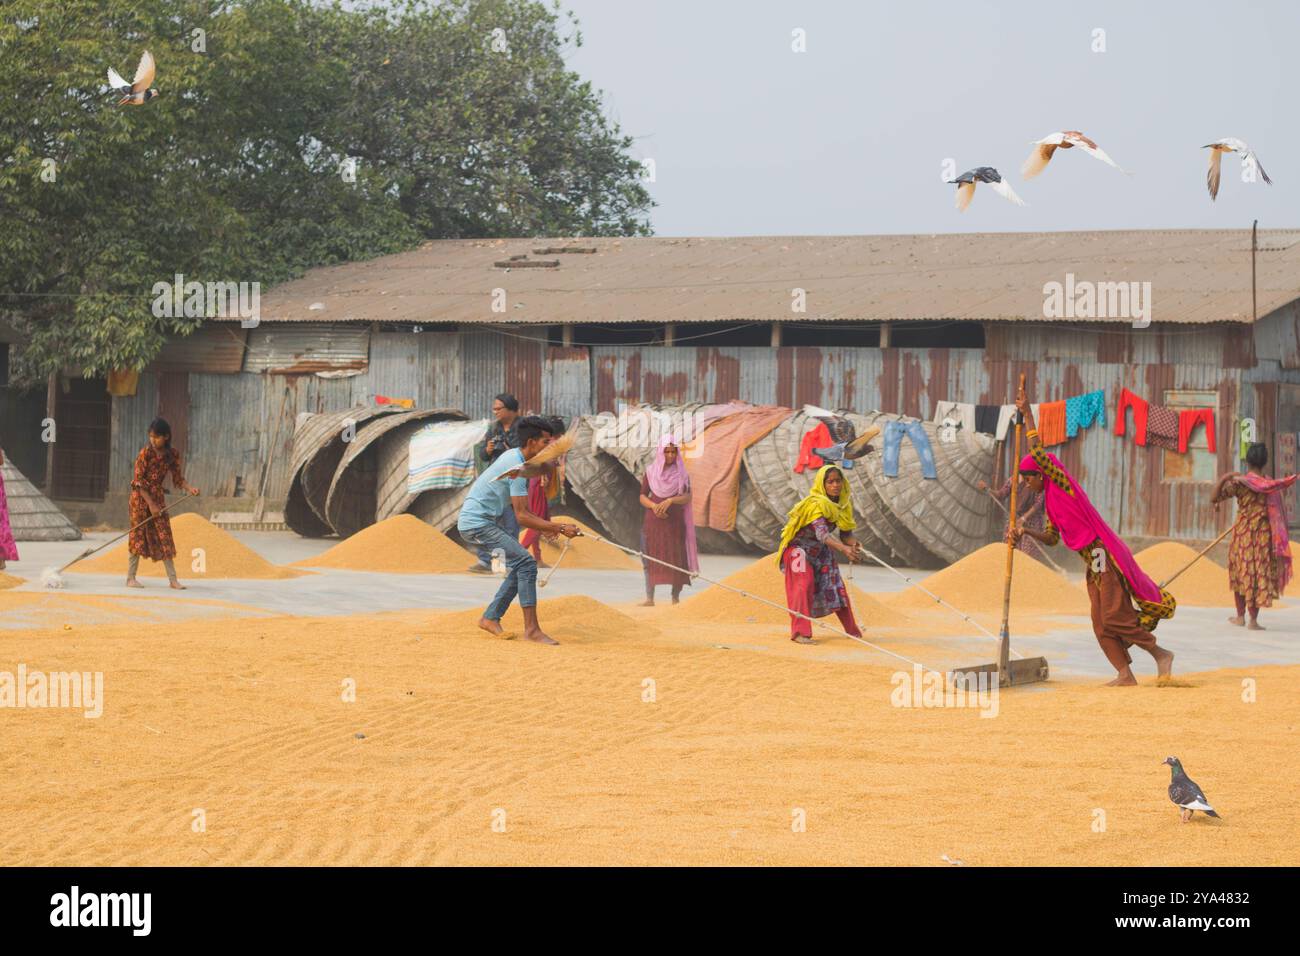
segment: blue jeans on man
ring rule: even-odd
[[[508,507],[497,519],[497,526],[512,536],[517,541],[521,530],[517,518],[512,507]],[[480,547],[478,551],[479,564],[485,568],[490,568],[493,548]]]
[[[491,524],[460,531],[461,538],[468,543],[479,547],[480,554],[500,550],[504,553],[508,574],[484,613],[484,618],[499,622],[517,595],[521,608],[535,607],[537,603],[537,564],[531,553],[519,543],[517,529],[513,534],[498,524]],[[518,528],[513,510],[509,510],[509,519]]]

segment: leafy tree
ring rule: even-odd
[[[16,373],[34,381],[67,367],[89,375],[148,364],[166,336],[190,332],[202,319],[153,315],[153,284],[180,274],[201,281],[281,282],[313,266],[362,259],[410,248],[424,239],[488,236],[646,234],[649,202],[627,139],[604,119],[597,94],[563,65],[562,49],[580,35],[560,36],[561,12],[527,0],[459,0],[437,5],[417,1],[357,10],[285,0],[7,0],[0,23],[0,305],[25,339]],[[141,107],[117,106],[103,76],[110,65],[129,79],[146,47],[157,60],[158,98]],[[354,178],[340,174],[349,156],[356,160]]]

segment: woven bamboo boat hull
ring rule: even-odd
[[[994,442],[990,436],[957,433],[956,442],[940,442],[935,424],[923,421],[923,428],[936,457],[938,480],[924,479],[919,456],[908,438],[901,439],[899,476],[890,479],[883,475],[883,434],[872,440],[869,452],[845,470],[858,524],[856,535],[864,547],[885,560],[910,567],[929,568],[956,561],[986,544],[996,530],[992,503],[976,483],[992,474]],[[735,532],[696,529],[701,552],[775,551],[788,511],[807,495],[815,479],[815,469],[794,472],[802,440],[819,422],[802,411],[792,411],[790,417],[743,453]],[[603,430],[599,444],[595,439],[597,427],[609,426],[609,417],[584,417],[574,424],[577,440],[568,457],[568,478],[571,488],[615,541],[636,548],[643,514],[638,500],[640,479],[657,446],[631,416]],[[911,421],[902,416],[875,411],[864,414],[840,410],[860,434],[869,427]],[[643,410],[681,417],[703,406],[642,406]]]
[[[472,485],[467,485],[454,489],[433,489],[420,493],[406,510],[411,514],[444,533],[448,533],[455,527],[461,509]]]
[[[747,463],[741,470],[736,522],[736,533],[749,545],[765,553],[771,553],[778,547],[784,523],[769,508],[756,483],[750,475]]]
[[[414,501],[423,493],[411,494],[407,491],[409,480],[409,442],[415,432],[434,421],[467,420],[462,413],[443,410],[434,417],[418,417],[405,420],[382,436],[377,453],[378,475],[375,518],[377,522],[397,514],[409,512]],[[465,485],[467,495],[470,485]],[[445,489],[454,492],[460,489]]]
[[[376,522],[381,484],[386,484],[391,495],[396,495],[394,474],[400,462],[401,478],[405,481],[409,432],[402,432],[404,426],[425,424],[433,421],[454,419],[465,420],[467,416],[458,410],[442,408],[399,412],[372,423],[349,443],[335,471],[326,498],[326,518],[330,526],[340,537],[345,538]],[[381,449],[390,442],[393,446],[386,458],[389,468],[386,474],[381,467]]]
[[[11,531],[16,542],[33,541],[53,541],[76,540],[82,537],[81,531],[63,512],[19,471],[5,455],[4,464],[0,465],[0,476],[3,480],[3,489],[7,504]]]
[[[290,529],[305,537],[324,537],[334,532],[326,517],[326,499],[335,471],[349,443],[343,440],[344,430],[349,420],[355,423],[355,430],[359,435],[375,417],[396,413],[398,408],[358,406],[333,412],[312,415],[295,431],[291,464],[291,480],[285,506],[285,522]]]
[[[937,427],[933,422],[921,422],[936,459],[937,480],[923,478],[920,459],[909,438],[901,438],[898,476],[892,479],[884,477],[882,454],[869,454],[859,461],[865,463],[864,472],[880,501],[906,530],[908,550],[914,544],[930,556],[928,564],[915,562],[918,567],[954,562],[988,543],[995,531],[992,501],[977,485],[978,480],[988,480],[994,467],[994,442],[991,436],[957,430],[954,443],[940,442]],[[862,418],[882,428],[890,421],[908,421],[900,416],[879,414]],[[883,449],[884,435],[874,441]]]
[[[576,436],[574,446],[566,457],[566,479],[569,486],[613,540],[627,547],[639,548],[642,517],[639,501],[640,481],[615,457],[595,447],[593,417],[583,416],[570,426]]]

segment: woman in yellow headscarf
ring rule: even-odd
[[[778,565],[784,573],[788,609],[791,613],[792,642],[813,645],[811,622],[798,614],[816,618],[835,612],[847,634],[861,636],[835,555],[839,553],[854,561],[861,552],[852,531],[856,527],[847,483],[840,468],[828,464],[819,469],[811,492],[789,512],[778,552]]]

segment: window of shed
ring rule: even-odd
[[[1163,449],[1163,481],[1168,482],[1198,482],[1213,483],[1217,478],[1217,454],[1208,450],[1207,426],[1199,423],[1189,437],[1187,451],[1184,455],[1176,450]],[[1163,405],[1176,410],[1209,408],[1214,410],[1216,422],[1220,414],[1217,391],[1165,390]]]

